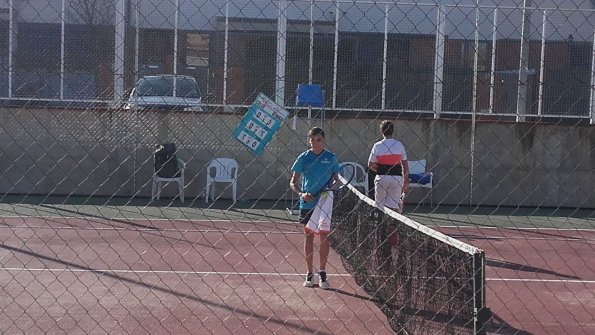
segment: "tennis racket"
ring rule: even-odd
[[[324,185],[321,189],[314,193],[311,193],[312,197],[316,197],[322,193],[332,191],[338,191],[342,189],[348,185],[354,178],[356,173],[355,166],[347,164],[346,165],[342,165],[339,171],[339,175],[343,178],[340,178],[340,182],[333,183],[334,179],[333,175]]]

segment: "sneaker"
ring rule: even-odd
[[[327,280],[326,272],[323,271],[319,273],[319,287],[322,289],[326,290],[330,289],[330,286]]]
[[[304,287],[313,287],[313,273],[311,273],[309,272],[306,277],[306,279],[303,284]]]

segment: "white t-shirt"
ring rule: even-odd
[[[407,156],[404,147],[401,142],[392,138],[387,138],[379,141],[374,144],[370,153],[369,162],[376,163],[384,165],[394,165],[401,164],[402,160],[407,160]]]

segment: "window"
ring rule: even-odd
[[[473,69],[474,65],[475,49],[475,40],[464,40],[461,44],[461,52],[460,65]],[[488,59],[488,45],[487,41],[479,41],[478,46],[478,71],[485,71],[487,68],[489,60]]]
[[[20,23],[18,29],[19,33],[18,46],[16,53],[15,61],[18,68],[29,71],[39,70],[52,71],[58,71],[60,67],[60,52],[61,38],[60,25],[56,24],[42,23]]]
[[[186,36],[186,65],[191,66],[209,66],[209,34],[204,34],[192,33],[188,32]]]
[[[388,39],[387,48],[387,61],[390,63],[399,63],[405,66],[409,61],[410,45],[411,43],[410,38],[398,37],[392,37]]]

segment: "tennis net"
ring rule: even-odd
[[[336,195],[333,212],[333,233],[329,235],[332,246],[341,257],[343,263],[359,285],[363,287],[387,317],[393,330],[398,334],[485,334],[486,312],[485,304],[484,251],[429,228],[393,211],[381,209],[375,206],[375,202],[350,186]]]

